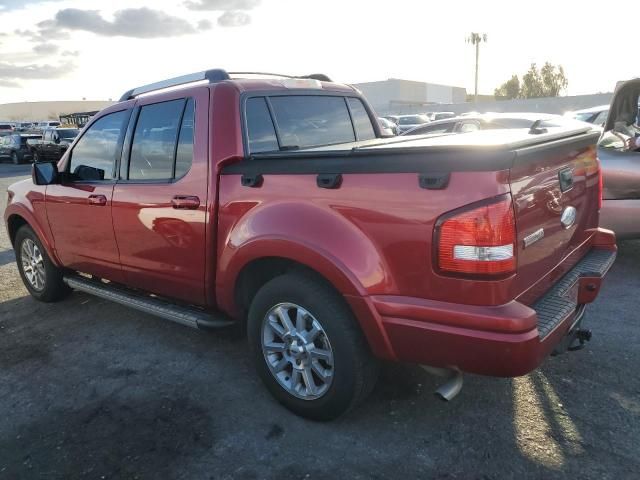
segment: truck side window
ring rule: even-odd
[[[185,99],[181,99],[154,104],[142,106],[138,119],[133,137],[130,156],[129,175],[129,180],[170,180],[173,176],[174,155],[182,113],[185,106]]]
[[[315,95],[294,95],[290,96],[276,96],[270,97],[281,142],[280,148],[299,148],[346,143],[355,141],[354,130],[344,98],[339,96]]]
[[[113,172],[118,148],[119,138],[123,128],[123,124],[127,117],[127,111],[120,111],[103,116],[94,122],[79,140],[71,152],[70,171],[73,180],[88,181],[109,180],[113,179]]]
[[[352,119],[358,141],[376,139],[376,135],[372,125],[371,120],[361,100],[357,98],[347,98],[349,105]]]
[[[274,151],[279,150],[279,147],[273,123],[264,97],[257,97],[248,99],[246,105],[246,118],[248,133],[249,149],[250,153],[256,153]]]
[[[193,159],[194,120],[194,101],[191,97],[187,102],[184,112],[180,129],[176,153],[175,174],[174,178],[178,179],[182,177],[190,170]]]

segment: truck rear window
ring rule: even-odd
[[[247,100],[246,111],[249,149],[251,153],[297,149],[353,142],[357,140],[367,140],[377,137],[366,109],[360,99],[337,96],[321,95],[292,95],[288,96],[256,97]]]

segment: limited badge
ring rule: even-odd
[[[524,248],[526,248],[544,237],[544,229],[540,228],[524,238]]]

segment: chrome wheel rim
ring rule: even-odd
[[[334,374],[334,357],[330,342],[321,324],[309,311],[298,305],[291,303],[280,303],[269,310],[263,319],[262,332],[262,349],[264,358],[272,375],[289,394],[304,400],[313,400],[322,397],[329,390]]]
[[[42,291],[45,286],[45,275],[44,262],[42,254],[38,247],[33,240],[27,238],[23,241],[21,249],[21,257],[22,269],[25,276],[31,287],[38,291]]]

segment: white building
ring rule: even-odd
[[[355,88],[360,89],[379,115],[410,113],[421,113],[428,110],[433,111],[433,104],[441,104],[464,103],[466,99],[466,92],[465,88],[392,78],[387,80],[354,84]],[[426,106],[432,107],[425,110]]]
[[[57,120],[61,115],[79,112],[97,111],[115,103],[111,101],[49,101],[47,102],[27,102],[0,104],[0,121],[34,121]]]

